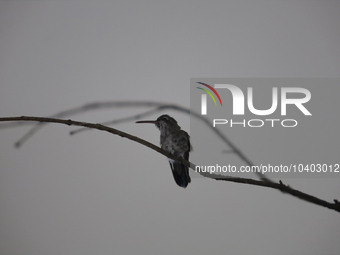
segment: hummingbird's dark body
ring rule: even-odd
[[[160,132],[160,140],[161,148],[176,156],[184,159],[189,160],[189,154],[191,147],[190,142],[190,138],[187,132],[181,129],[181,128],[177,123],[177,121],[168,115],[162,115],[155,121],[139,121],[136,123],[153,123],[159,128]],[[179,162],[169,159],[169,163],[175,180],[177,184],[181,187],[185,188],[191,181],[189,174],[189,170],[187,166]]]

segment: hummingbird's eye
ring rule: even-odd
[[[161,121],[165,121],[169,119],[165,116],[162,116],[158,119]]]

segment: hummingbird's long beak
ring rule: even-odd
[[[155,121],[147,120],[145,121],[136,121],[136,123],[147,123],[156,124],[157,123],[156,119]]]

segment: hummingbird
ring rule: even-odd
[[[176,120],[168,115],[162,115],[156,119],[158,120],[149,121],[138,121],[135,123],[150,123],[155,124],[160,131],[160,140],[161,148],[170,153],[180,158],[187,160],[189,160],[189,153],[191,149],[190,141],[190,137],[187,132],[181,129]],[[175,182],[181,187],[186,188],[191,181],[189,174],[189,167],[177,161],[168,158]]]

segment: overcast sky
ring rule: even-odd
[[[160,101],[190,107],[190,78],[200,77],[213,78],[334,78],[339,77],[340,55],[340,1],[278,1],[274,0],[224,1],[4,1],[0,2],[0,116],[46,116],[88,103],[121,100]],[[175,185],[167,160],[161,155],[134,142],[96,130],[69,136],[69,131],[77,129],[52,123],[40,131],[18,150],[12,145],[28,130],[28,126],[0,130],[0,253],[33,255],[60,254],[322,254],[338,254],[340,249],[339,236],[340,222],[338,213],[267,188],[216,181],[194,177],[186,190]],[[282,181],[300,190],[329,201],[340,198],[339,179],[292,179]],[[75,120],[100,122],[140,113],[148,108],[139,108],[97,110],[69,117]],[[139,125],[129,122],[114,127],[145,139],[159,145],[159,131],[152,125]],[[263,156],[276,149],[268,146],[262,152],[257,145],[261,140],[268,142],[265,137],[258,136],[255,141],[239,141],[234,137],[230,137],[253,162],[259,162]],[[175,111],[164,111],[147,118],[156,118],[164,112],[175,117],[184,130],[190,131],[189,116]],[[315,147],[324,142],[323,137],[339,139],[330,121],[326,131],[320,127],[320,136],[312,137]],[[330,148],[324,143],[319,158],[338,155],[335,142]],[[324,99],[335,109],[340,105],[336,100],[337,94],[326,90]],[[290,154],[278,153],[288,163]]]

